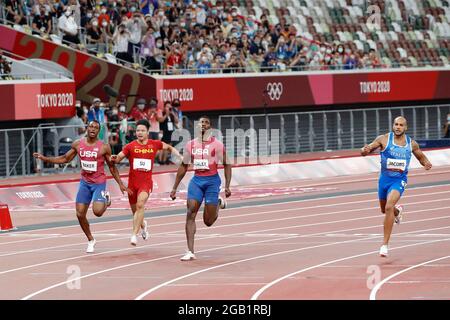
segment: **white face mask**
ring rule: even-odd
[[[108,25],[107,21],[103,21],[102,24],[103,27],[106,27]]]
[[[168,27],[170,24],[170,22],[168,21],[164,21],[163,25],[166,27]]]
[[[143,110],[145,106],[144,104],[141,104],[137,105],[139,110]]]
[[[112,114],[115,115],[119,114],[118,113],[118,111],[119,110],[116,109],[112,110]]]
[[[164,12],[160,11],[158,12],[158,16],[162,17],[163,15],[164,17]]]
[[[86,14],[88,15],[87,16],[89,19],[92,18],[93,14],[90,12]]]
[[[100,10],[102,11],[101,12],[104,14],[108,11],[104,8]]]
[[[157,48],[161,48],[162,47],[162,43],[161,42],[157,42],[156,45]]]
[[[98,26],[98,21],[96,20],[92,22],[92,25],[96,27]]]
[[[126,110],[126,106],[120,106],[119,111],[121,112],[125,112]]]
[[[180,27],[184,28],[186,25],[186,23],[182,22],[180,23]]]

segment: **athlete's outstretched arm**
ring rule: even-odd
[[[231,192],[230,187],[232,175],[232,166],[226,153],[225,152],[224,159],[224,166],[225,186],[225,195],[227,198],[231,196]]]
[[[177,173],[175,181],[172,189],[170,195],[171,199],[174,200],[176,199],[176,192],[178,187],[180,183],[184,177],[188,169],[189,165],[182,162],[179,167]]]
[[[368,155],[370,153],[378,148],[381,148],[383,144],[382,145],[383,140],[385,137],[385,135],[379,135],[374,141],[368,145],[367,144],[363,146],[360,150],[361,155],[364,156]]]
[[[72,143],[71,148],[67,153],[61,156],[55,157],[47,157],[41,154],[36,152],[32,154],[34,157],[43,161],[55,164],[63,164],[72,161],[77,154],[77,149],[79,142],[79,140],[77,140]]]
[[[111,148],[109,144],[105,144],[103,145],[104,151],[104,157],[107,164],[111,173],[115,180],[118,184],[122,193],[127,192],[129,193],[130,191],[124,184],[121,179],[118,171],[114,161],[110,158],[112,158],[111,153],[112,153]]]
[[[126,156],[123,152],[122,150],[118,155],[111,155],[110,160],[116,164],[120,163]]]
[[[426,170],[430,170],[432,168],[432,164],[431,163],[425,154],[423,153],[418,144],[416,141],[412,140],[412,151],[414,155],[420,163]]]
[[[161,149],[166,150],[167,150],[173,155],[177,156],[180,161],[180,163],[183,159],[183,158],[177,149],[170,145],[163,142],[162,141],[163,148]]]

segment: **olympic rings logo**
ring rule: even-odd
[[[280,82],[276,82],[278,83],[268,83],[266,88],[268,95],[269,96],[271,100],[278,100],[281,98],[283,91],[283,84]]]

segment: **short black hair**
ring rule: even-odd
[[[137,129],[137,126],[142,125],[144,125],[147,129],[148,131],[150,128],[150,124],[147,119],[142,119],[138,121],[137,120],[136,127]]]
[[[211,121],[211,120],[209,116],[203,115],[199,117],[199,121],[201,118],[208,119],[210,123]]]
[[[99,121],[94,119],[94,120],[89,121],[88,125],[94,122],[95,124],[96,122],[99,126],[100,129],[101,126]]]

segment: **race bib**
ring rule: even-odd
[[[194,159],[194,170],[209,170],[209,163],[208,159]]]
[[[404,159],[392,159],[388,158],[387,161],[387,168],[388,170],[401,171],[405,171],[406,167],[406,160]]]
[[[150,171],[152,167],[151,160],[152,159],[145,159],[135,158],[133,161],[133,169],[137,170],[146,171]]]
[[[97,161],[91,161],[81,160],[81,166],[84,171],[91,172],[96,172],[97,170]]]
[[[173,123],[172,122],[168,122],[167,125],[168,131],[173,131],[174,129]]]

